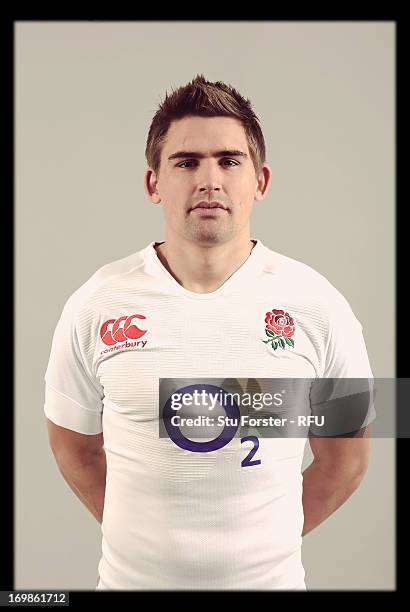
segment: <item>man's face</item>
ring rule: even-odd
[[[199,243],[212,245],[227,242],[242,232],[249,233],[250,217],[254,199],[262,199],[260,186],[250,154],[244,129],[240,121],[230,117],[203,117],[190,116],[172,122],[162,148],[159,175],[155,175],[151,170],[147,170],[145,180],[151,183],[149,194],[152,202],[163,202],[167,233]],[[197,207],[200,202],[207,202],[212,208]],[[214,207],[217,201],[221,207]]]

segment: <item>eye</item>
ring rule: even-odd
[[[177,167],[181,167],[180,168],[184,167],[184,164],[194,163],[192,162],[196,160],[188,160],[186,161],[185,161],[179,164],[177,164]]]
[[[187,167],[183,165],[185,164],[189,164],[196,163],[197,160],[186,160],[177,165],[177,167],[184,168],[182,167]],[[226,159],[222,159],[221,162],[232,162],[227,166],[230,167],[238,165],[240,164],[234,160],[228,159],[224,158]]]

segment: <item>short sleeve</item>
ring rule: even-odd
[[[366,426],[375,419],[376,415],[374,407],[374,379],[363,334],[363,326],[356,317],[346,299],[338,292],[338,298],[329,310],[328,319],[328,333],[326,347],[323,357],[322,376],[312,381],[310,393],[311,414],[319,418],[323,417],[322,425],[317,424],[321,421],[317,420],[310,430],[316,435],[327,436],[335,436],[356,431]]]
[[[373,376],[364,339],[362,325],[355,315],[346,299],[339,293],[339,298],[334,301],[334,305],[329,309],[328,318],[328,329],[327,344],[323,357],[322,378],[365,378]]]
[[[74,308],[70,298],[66,303],[54,332],[48,364],[44,378],[45,382],[45,396],[44,411],[46,416],[57,425],[82,433],[91,435],[103,432],[102,422],[103,400],[104,394],[102,386],[93,374],[91,357],[93,344],[90,332],[87,328],[87,323],[79,324],[78,309]]]

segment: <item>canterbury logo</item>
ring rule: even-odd
[[[119,342],[123,342],[129,339],[135,340],[140,338],[145,334],[147,330],[143,330],[133,323],[134,319],[146,319],[145,316],[138,314],[134,314],[129,316],[124,316],[114,319],[107,320],[102,326],[100,330],[100,335],[104,343],[109,346],[113,346]]]

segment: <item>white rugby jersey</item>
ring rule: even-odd
[[[197,294],[181,286],[159,261],[153,242],[136,253],[103,266],[67,299],[54,333],[45,379],[45,415],[58,425],[87,435],[103,432],[107,466],[106,490],[102,526],[102,554],[98,568],[99,579],[96,590],[152,590],[305,589],[305,572],[301,558],[303,517],[301,469],[306,438],[260,438],[252,465],[242,465],[254,444],[234,437],[225,447],[209,452],[190,452],[158,434],[159,379],[171,377],[191,379],[195,377],[222,378],[373,378],[361,326],[345,298],[326,278],[309,266],[270,249],[255,239],[255,245],[248,259],[216,291]],[[268,337],[278,338],[276,349]],[[372,412],[364,425],[375,417]]]

